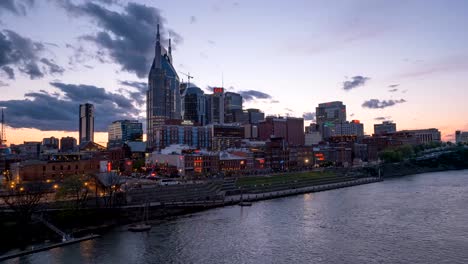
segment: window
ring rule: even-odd
[[[52,166],[52,170],[56,171],[55,170],[55,166]]]

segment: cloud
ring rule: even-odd
[[[193,24],[197,22],[197,18],[196,17],[192,15],[190,18],[190,24]]]
[[[27,13],[27,8],[33,6],[34,6],[35,2],[34,0],[1,0],[0,3],[0,13],[4,10],[8,11],[16,15],[21,16],[25,16]]]
[[[315,121],[316,117],[316,116],[315,112],[305,112],[304,114],[303,112],[303,117],[305,121]]]
[[[147,83],[143,82],[129,81],[119,81],[120,84],[123,85],[130,87],[136,88],[138,90],[142,92],[146,92],[148,88],[147,87]]]
[[[28,38],[22,36],[11,30],[0,31],[0,67],[8,76],[8,78],[13,79],[15,78],[15,72],[13,68],[14,67],[19,71],[29,76],[30,79],[35,79],[42,78],[45,74],[39,66],[39,63],[45,64],[49,68],[49,72],[54,73],[63,73],[64,70],[53,61],[43,58],[39,58],[41,54],[46,51],[44,44],[40,42],[36,42]]]
[[[367,101],[365,101],[362,105],[362,107],[366,108],[377,109],[381,108],[381,109],[392,106],[396,104],[403,103],[407,101],[403,99],[397,100],[384,100],[380,101],[379,99],[371,99]]]
[[[9,85],[9,84],[4,82],[0,80],[0,87],[10,86]]]
[[[2,69],[7,75],[9,79],[15,79],[15,75],[14,71],[11,67],[7,66],[3,66]]]
[[[239,91],[238,93],[242,96],[245,101],[250,101],[260,99],[272,99],[272,96],[263,92],[254,90],[246,90],[244,91]]]
[[[70,0],[65,1],[57,1],[70,15],[77,16],[85,16],[90,18],[98,25],[96,34],[82,36],[82,39],[93,42],[109,56],[112,60],[120,65],[122,70],[133,73],[142,78],[147,76],[154,54],[154,49],[156,25],[160,23],[161,37],[163,43],[167,43],[165,36],[165,32],[169,31],[172,38],[173,50],[183,41],[182,37],[174,31],[165,29],[165,24],[166,20],[161,16],[159,9],[136,3],[130,2],[120,11],[111,10],[97,4],[90,2],[75,5]]]
[[[77,85],[73,84],[68,84],[57,82],[51,82],[50,84],[60,90],[64,93],[66,98],[76,102],[93,102],[99,104],[108,103],[115,104],[119,107],[124,108],[128,108],[128,111],[132,111],[133,105],[132,100],[129,99],[119,94],[109,92],[102,88],[91,85],[87,85],[81,84]]]
[[[49,73],[52,74],[63,74],[64,70],[65,72],[64,68],[61,67],[56,64],[53,59],[49,60],[45,58],[42,58],[40,61],[44,64],[48,66],[49,68]]]
[[[211,45],[215,45],[216,43],[216,42],[212,40],[208,40],[207,42]]]
[[[349,115],[351,116],[349,117],[352,117],[356,114],[353,113]]]
[[[343,89],[345,90],[349,90],[365,85],[365,83],[370,79],[369,77],[359,76],[353,76],[355,77],[351,77],[352,81],[347,81],[343,82]]]
[[[391,118],[391,116],[385,116],[387,117],[380,116],[382,117],[377,117],[373,119],[379,121],[386,120],[390,120]]]
[[[457,56],[453,56],[440,59],[436,61],[428,62],[420,65],[416,65],[415,68],[407,72],[398,75],[395,77],[402,78],[417,78],[429,76],[433,76],[435,74],[439,74],[457,72],[466,72],[468,69],[468,55],[459,55]]]
[[[390,88],[395,88],[399,86],[401,84],[393,84],[388,86]]]
[[[399,90],[396,88],[388,90],[390,92],[395,92]]]
[[[0,101],[0,107],[6,107],[6,111],[8,116],[8,125],[14,128],[34,128],[47,131],[53,130],[74,131],[78,130],[78,114],[79,104],[88,102],[94,104],[95,108],[95,132],[103,132],[107,131],[107,126],[113,121],[121,119],[134,119],[138,117],[139,111],[133,104],[133,100],[91,85],[85,85],[81,84],[77,85],[54,82],[50,84],[59,89],[61,93],[52,93],[42,90],[25,94],[25,99],[21,100],[14,100]]]

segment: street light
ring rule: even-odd
[[[58,187],[58,184],[54,184],[53,187],[55,190],[58,189],[59,185]]]

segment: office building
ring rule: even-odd
[[[182,119],[181,111],[180,88],[179,78],[173,64],[170,39],[168,50],[163,49],[160,42],[160,37],[159,26],[158,24],[157,31],[155,49],[155,56],[151,66],[148,78],[147,105],[147,137],[148,148],[153,148],[155,143],[155,129],[159,126],[165,124],[165,121],[171,119]]]
[[[80,104],[79,109],[79,144],[82,144],[84,142],[94,141],[94,105],[87,103],[85,104]]]
[[[250,108],[251,109],[247,109],[248,121],[249,124],[257,124],[261,121],[265,119],[265,114],[258,109]]]
[[[226,92],[224,95],[224,122],[227,123],[243,123],[245,118],[244,117],[242,101],[243,100],[241,95],[237,93],[230,92]]]
[[[374,124],[374,134],[376,135],[380,135],[392,133],[396,132],[396,124],[391,121],[384,121],[380,124]]]
[[[456,143],[468,143],[468,132],[456,131],[455,136]]]
[[[202,125],[200,126],[206,125],[206,101],[204,93],[199,87],[193,86],[184,89],[182,99],[183,119],[192,121],[195,124]]]
[[[428,129],[424,129],[404,130],[398,132],[401,133],[407,133],[412,135],[416,138],[418,143],[420,144],[424,144],[434,142],[440,142],[441,140],[441,134],[439,130],[435,128],[430,128]]]
[[[232,125],[224,124],[225,125],[217,124],[213,124],[208,126],[210,130],[212,140],[211,149],[217,151],[226,150],[224,149],[240,146],[241,141],[244,137],[244,127],[236,125]]]
[[[224,124],[224,88],[214,88],[213,93],[214,94],[207,95],[206,98],[206,110],[207,124]]]
[[[114,122],[108,126],[108,148],[117,147],[121,147],[124,143],[131,142],[142,142],[143,138],[143,133],[142,124],[136,120],[119,120]]]
[[[330,123],[323,127],[323,138],[327,139],[327,138],[339,136],[350,136],[363,137],[364,135],[364,127],[362,123],[361,124],[359,120],[353,120],[350,122],[346,121],[342,123]]]
[[[304,145],[304,124],[303,118],[284,117],[280,117],[268,116],[263,121],[259,122],[258,128],[259,138],[261,140],[267,140],[271,138],[284,138],[289,145],[300,146]]]
[[[62,137],[60,140],[60,152],[73,152],[76,150],[77,146],[77,141],[75,138],[71,137]]]
[[[316,121],[320,131],[325,138],[324,132],[324,128],[327,127],[332,126],[333,124],[346,122],[346,107],[343,103],[339,101],[332,102],[322,103],[316,108]]]

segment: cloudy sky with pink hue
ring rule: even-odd
[[[96,107],[97,142],[104,144],[107,140],[106,127],[111,121],[124,118],[144,119],[146,80],[153,55],[156,23],[161,23],[165,46],[168,38],[172,38],[174,64],[177,70],[194,76],[193,82],[203,89],[223,84],[228,89],[242,93],[246,97],[245,106],[261,108],[268,114],[302,116],[311,121],[318,103],[341,100],[347,105],[348,119],[358,119],[365,124],[366,134],[372,134],[373,124],[386,120],[395,120],[398,129],[427,128],[435,127],[441,129],[444,140],[453,140],[454,130],[468,130],[468,1],[460,0],[411,0],[243,1],[142,1],[106,0],[83,1],[77,0],[0,0],[0,107],[4,107],[8,123],[7,138],[10,143],[35,140],[48,136],[77,136],[79,103],[92,102]]]

